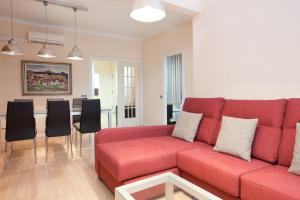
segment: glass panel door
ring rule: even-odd
[[[135,126],[139,125],[139,109],[140,111],[139,104],[139,92],[138,94],[139,88],[139,79],[138,75],[139,65],[135,63],[128,63],[122,62],[124,63],[119,63],[119,85],[118,89],[119,97],[118,108],[119,106],[118,112],[119,120],[118,118],[119,124],[119,126]]]

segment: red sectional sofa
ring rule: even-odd
[[[269,200],[280,199],[285,200],[300,199],[300,176],[289,173],[288,169],[291,163],[295,141],[296,123],[300,121],[300,99],[258,100],[226,100],[222,98],[186,98],[183,108],[184,111],[203,114],[194,143],[189,143],[171,136],[174,126],[158,126],[127,128],[105,129],[95,135],[95,168],[98,175],[112,192],[115,187],[151,176],[169,171],[177,174],[224,199],[234,199],[257,200],[264,199]],[[241,118],[258,118],[259,122],[252,148],[252,161],[250,162],[212,150],[216,142],[221,122],[222,115]]]

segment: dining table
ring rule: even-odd
[[[34,115],[35,119],[43,119],[47,117],[47,109],[43,107],[36,107],[34,110]],[[101,114],[104,113],[108,114],[107,115],[108,123],[107,125],[109,129],[110,128],[112,127],[112,109],[110,108],[102,108],[101,110]],[[1,129],[5,129],[6,111],[7,110],[2,110],[0,109],[0,131],[1,131]],[[79,109],[73,109],[70,113],[71,116],[80,115],[81,115],[81,110]],[[3,143],[2,133],[0,132],[0,146],[0,151],[3,152],[3,147],[2,143]]]
[[[38,108],[34,109],[34,117],[37,118],[46,118],[47,114],[47,109],[41,108]],[[111,128],[112,126],[112,109],[110,108],[102,108],[101,110],[101,114],[103,113],[107,113],[108,121],[108,128]],[[81,115],[81,110],[79,109],[75,109],[70,112],[70,116]],[[6,110],[0,110],[0,118],[5,119],[6,119]]]

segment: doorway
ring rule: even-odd
[[[183,84],[183,54],[181,53],[177,53],[179,54],[175,54],[165,57],[164,62],[164,117],[164,123],[167,124],[175,124],[178,116],[181,110],[182,105],[184,97]]]
[[[101,108],[104,109],[112,109],[111,116],[112,127],[117,127],[117,62],[111,61],[104,61],[98,60],[100,61],[94,61],[93,64],[93,88],[92,95],[94,99],[100,99],[101,101]],[[101,119],[101,123],[102,127],[106,127],[108,123],[107,121],[108,119],[106,115],[102,113]]]
[[[101,100],[101,107],[105,109],[112,109],[111,122],[112,120],[112,127],[120,127],[137,126],[141,124],[141,120],[140,91],[140,64],[136,62],[111,61],[99,60],[93,60],[92,65],[92,97],[97,98]],[[102,118],[101,122],[103,126],[101,127],[107,127],[107,115],[102,114]]]

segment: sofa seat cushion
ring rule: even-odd
[[[196,178],[213,186],[235,197],[240,197],[240,178],[243,174],[259,169],[269,166],[271,165],[267,163],[253,158],[251,162],[250,162],[225,154],[213,151],[211,146],[210,148],[201,148],[184,151],[177,153],[177,162],[178,168],[187,173],[194,176]]]
[[[295,175],[288,172],[288,167],[281,166],[277,165],[278,166],[273,166],[262,169],[242,176],[241,181],[241,195],[242,199],[252,200],[256,200],[260,199],[269,200],[279,199],[282,200],[293,200],[300,199],[300,188],[299,190],[300,182],[300,176]]]
[[[200,142],[191,143],[169,136],[164,136],[160,137],[154,137],[142,138],[130,140],[126,140],[108,143],[98,144],[96,148],[98,148],[99,155],[99,159],[101,164],[115,179],[119,181],[123,181],[141,176],[176,167],[176,152],[184,150],[194,148],[201,146]]]

